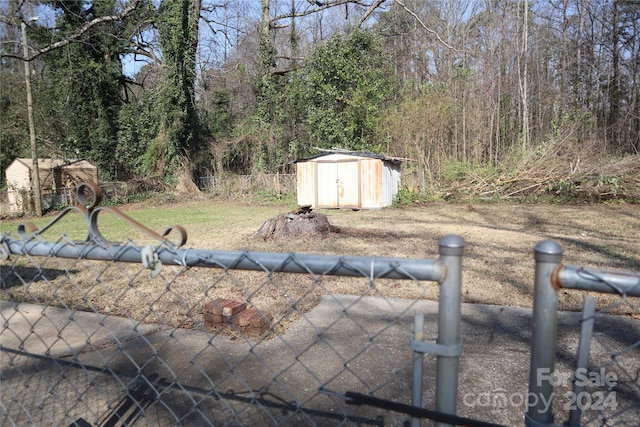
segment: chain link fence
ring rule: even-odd
[[[250,175],[227,175],[205,176],[199,178],[197,184],[200,189],[213,195],[225,197],[253,194],[264,192],[280,195],[283,194],[293,194],[296,189],[296,174],[252,174]]]
[[[453,234],[440,238],[438,259],[416,259],[185,249],[186,231],[178,225],[158,234],[111,207],[99,207],[100,188],[85,184],[78,192],[79,205],[59,214],[81,211],[88,228],[86,239],[80,241],[64,235],[46,238],[51,223],[37,231],[21,224],[16,235],[4,234],[0,246],[1,269],[0,334],[2,425],[108,426],[127,425],[375,425],[427,425],[429,418],[439,425],[551,425],[576,416],[586,425],[637,425],[640,418],[638,304],[640,275],[561,267],[561,249],[547,242],[536,247],[536,289],[532,336],[528,335],[531,310],[460,304],[464,241]],[[557,292],[559,288],[615,293],[621,297],[613,304],[587,306],[580,320],[557,313]],[[114,214],[130,223],[156,243],[108,242],[98,230],[99,214]],[[413,299],[385,298],[383,289],[410,282],[415,290]],[[548,412],[531,397],[554,400]],[[436,285],[439,289],[438,302],[424,301]],[[566,325],[577,339],[558,338]],[[577,411],[570,411],[569,393],[573,393]],[[627,335],[611,334],[611,328],[626,330]],[[597,409],[615,400],[616,408]],[[604,327],[589,327],[595,317]],[[530,387],[527,396],[526,377],[529,371]]]
[[[640,336],[633,333],[634,324],[624,317],[619,322],[619,327],[629,331],[626,340],[618,341],[612,340],[607,331],[602,328],[594,329],[600,319],[611,314],[619,316],[620,304],[628,305],[636,319],[640,319],[640,306],[622,294],[619,302],[604,306],[595,310],[597,300],[593,297],[586,297],[585,302],[586,306],[585,315],[581,321],[581,328],[584,332],[583,347],[574,377],[574,386],[564,406],[569,408],[569,420],[571,425],[595,426],[606,425],[637,425],[640,421]],[[588,338],[591,333],[592,337],[590,347]],[[635,293],[638,294],[639,281]]]
[[[86,245],[67,241],[27,243],[4,239],[11,254],[10,265],[4,267],[2,285],[14,301],[2,301],[3,335],[3,403],[6,419],[14,425],[68,425],[81,422],[93,425],[130,425],[140,417],[150,425],[201,425],[320,424],[346,421],[378,425],[377,416],[390,420],[387,412],[347,408],[330,390],[358,390],[392,399],[410,394],[410,361],[407,344],[396,337],[408,337],[406,319],[414,303],[379,301],[374,296],[383,276],[416,281],[418,287],[428,286],[418,277],[434,279],[441,275],[435,263],[331,257],[320,259],[297,255],[238,252],[176,251],[165,247],[156,253],[167,265],[156,271],[161,261],[142,267],[147,247]],[[360,296],[331,296],[321,275],[314,277],[313,271],[359,277],[356,285],[368,290]],[[307,311],[323,299],[323,311],[310,315]],[[283,270],[308,270],[307,274],[282,273]],[[136,258],[140,258],[140,265],[124,264]],[[390,418],[394,425],[402,424],[402,419]]]
[[[543,241],[535,247],[536,269],[530,374],[529,379],[529,407],[526,419],[528,426],[568,425],[573,426],[636,426],[640,424],[640,308],[640,272],[623,272],[562,265],[562,248],[554,241]],[[556,346],[563,325],[559,326],[557,292],[580,291],[584,293],[584,307],[579,323],[579,337],[575,340]],[[618,300],[601,298],[606,294],[618,295]],[[626,331],[622,334],[614,334],[615,330]],[[615,323],[611,329],[611,318]]]
[[[2,393],[3,425],[235,425],[326,425],[347,424],[370,425],[400,425],[409,418],[406,414],[349,404],[343,392],[350,390],[391,400],[411,401],[412,353],[409,347],[414,313],[428,287],[439,286],[448,309],[442,318],[433,352],[448,351],[446,365],[435,377],[448,386],[435,393],[437,411],[456,401],[459,341],[462,239],[451,235],[440,240],[440,259],[406,259],[183,249],[187,232],[178,225],[158,234],[112,207],[98,207],[102,195],[96,185],[82,185],[78,192],[79,205],[65,210],[48,225],[36,231],[24,223],[17,228],[17,238],[4,234],[0,248],[2,259]],[[115,214],[156,240],[156,244],[115,243],[105,240],[97,226],[100,213]],[[59,219],[74,210],[84,214],[89,231],[85,241],[76,241],[64,235],[52,241],[45,238],[46,230]],[[415,284],[417,299],[409,301],[382,298],[379,289],[390,282],[410,281]],[[351,295],[335,294],[333,287],[350,287]]]

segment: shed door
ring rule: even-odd
[[[359,194],[359,171],[358,166],[359,164],[357,160],[348,160],[350,161],[328,162],[317,162],[317,206],[327,208],[352,207],[360,207]]]

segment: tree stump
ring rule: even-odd
[[[312,212],[310,206],[302,206],[291,212],[285,213],[269,219],[265,221],[258,231],[254,235],[254,237],[266,240],[271,239],[281,239],[289,237],[304,236],[311,236],[324,237],[332,232],[338,232],[337,228],[330,225],[327,216],[320,213]]]

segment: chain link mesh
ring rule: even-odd
[[[151,251],[130,241],[116,246],[97,241],[82,245],[64,235],[52,243],[33,237],[17,240],[3,238],[1,253],[12,253],[1,265],[1,365],[3,425],[75,425],[80,426],[155,425],[406,425],[409,416],[376,407],[348,405],[342,391],[353,391],[389,401],[410,403],[413,354],[408,344],[414,332],[414,317],[424,300],[433,297],[439,272],[434,260],[384,260],[364,257],[318,256],[221,251],[178,250],[173,244],[160,244]],[[581,392],[571,394],[571,384],[556,388],[554,407],[563,420],[573,407],[580,407],[582,425],[637,425],[640,418],[640,341],[637,334],[640,309],[637,297],[630,297],[627,289],[614,298],[599,299],[588,369],[583,377],[587,384]],[[464,415],[487,420],[487,413],[474,413],[482,404],[481,394],[469,387],[462,395]],[[434,357],[426,359],[424,402],[434,401]],[[392,299],[383,290],[396,287],[411,287],[414,298]],[[561,339],[560,351],[575,356],[575,340]],[[582,269],[580,273],[605,283],[611,275],[599,275],[597,270]],[[631,332],[624,338],[610,333],[613,326]],[[479,390],[500,389],[504,384],[478,384]],[[524,396],[525,378],[520,389],[509,386],[513,396]],[[479,372],[465,370],[462,377],[481,376]],[[436,339],[430,330],[426,339]],[[613,280],[610,287],[621,289]]]
[[[325,390],[353,390],[395,400],[410,401],[411,357],[407,339],[412,335],[413,307],[435,283],[417,279],[401,265],[390,264],[382,268],[400,279],[382,279],[336,255],[325,271],[350,270],[356,277],[315,275],[298,254],[283,254],[281,265],[294,265],[305,273],[287,273],[258,267],[256,272],[232,268],[246,262],[261,267],[264,255],[247,252],[215,252],[236,258],[219,263],[217,255],[199,256],[195,263],[219,268],[190,267],[179,259],[156,272],[138,263],[122,262],[125,258],[142,257],[144,249],[129,242],[115,248],[97,243],[83,247],[63,236],[53,244],[31,240],[18,255],[14,254],[2,264],[2,276],[2,401],[5,425],[130,425],[137,421],[144,425],[271,425],[402,424],[408,417],[387,411],[347,406],[342,398]],[[402,281],[414,287],[415,300],[380,299],[382,286],[401,286]],[[237,313],[211,314],[217,305],[225,309],[230,301],[247,305]],[[111,260],[88,259],[98,248],[109,249]],[[69,259],[56,256],[72,249],[82,255]],[[254,313],[244,325],[240,314]],[[48,253],[44,258],[30,255],[40,250]],[[339,293],[348,286],[351,296]],[[169,246],[163,250],[181,256]]]
[[[565,408],[571,410],[581,410],[580,425],[587,426],[637,426],[640,422],[640,338],[638,326],[640,319],[640,300],[627,294],[640,294],[640,274],[637,275],[636,283],[626,290],[615,283],[611,275],[601,274],[598,270],[583,268],[578,270],[578,274],[591,280],[605,284],[616,291],[618,298],[604,298],[602,294],[591,294],[597,301],[595,313],[581,320],[581,324],[590,321],[594,323],[587,367],[574,373],[574,381],[584,387],[577,392],[566,393],[564,401]],[[614,338],[610,327],[612,318],[615,319],[615,329],[628,332],[621,336],[617,334]]]

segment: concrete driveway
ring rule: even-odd
[[[171,329],[159,324],[140,324],[129,319],[5,301],[0,302],[3,327],[1,333],[2,425],[277,425],[406,425],[409,416],[375,407],[348,405],[340,394],[352,391],[410,405],[413,354],[409,347],[415,313],[425,313],[426,340],[436,341],[438,302],[400,300],[330,294],[314,309],[302,315],[286,333],[260,341],[237,336],[216,335],[197,330]],[[463,355],[460,360],[458,415],[510,426],[524,425],[528,384],[531,309],[512,307],[462,304]],[[601,315],[596,322],[590,364],[616,374],[626,385],[618,395],[619,405],[640,401],[633,380],[624,380],[626,372],[640,373],[640,349],[632,345],[640,341],[640,321],[626,317]],[[559,313],[557,372],[570,372],[574,366],[580,326],[580,313]],[[424,359],[423,392],[425,408],[434,409],[435,357],[428,355]],[[562,394],[554,405],[558,425],[567,418]],[[623,413],[625,419],[640,420],[640,407]],[[630,347],[612,365],[612,353]],[[505,406],[496,396],[507,396]],[[560,386],[559,394],[570,390]]]

